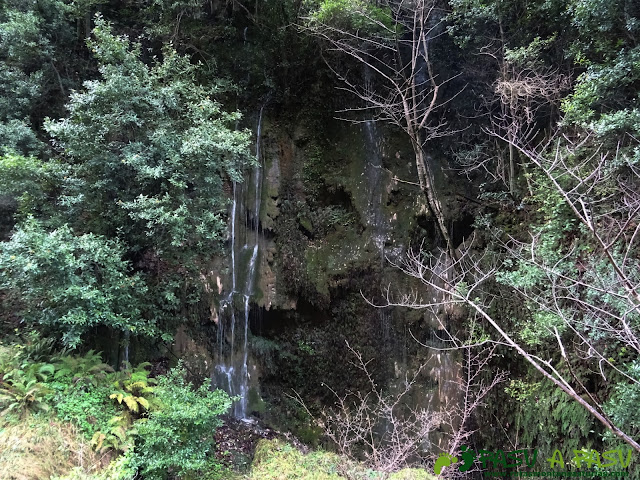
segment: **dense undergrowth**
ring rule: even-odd
[[[373,470],[365,465],[333,453],[310,451],[299,444],[295,447],[283,440],[257,440],[261,437],[273,437],[276,433],[262,434],[255,431],[242,452],[238,432],[249,427],[236,421],[236,432],[217,437],[217,429],[223,425],[232,400],[224,391],[211,389],[207,382],[197,387],[186,380],[187,372],[181,362],[163,375],[151,376],[151,364],[144,363],[117,371],[103,362],[100,354],[91,350],[82,355],[52,351],[53,342],[32,337],[25,343],[0,345],[0,476],[7,479],[30,480],[50,478],[56,480],[128,480],[136,478],[155,479],[257,480],[264,479],[338,480],[427,480],[431,478],[424,470],[405,470],[391,475]],[[254,457],[250,467],[238,460],[240,453]]]
[[[49,428],[64,431],[59,440],[73,444],[68,453],[68,466],[85,463],[84,456],[92,456],[94,465],[96,458],[121,456],[111,467],[114,478],[127,478],[139,471],[147,478],[160,479],[176,476],[187,479],[207,471],[210,478],[224,478],[223,469],[212,454],[215,430],[223,423],[221,417],[231,405],[231,398],[221,390],[211,391],[207,383],[197,387],[185,381],[186,371],[181,363],[164,375],[151,377],[148,362],[116,371],[102,361],[100,354],[90,350],[82,356],[65,353],[51,353],[51,342],[37,341],[30,344],[2,346],[0,352],[0,404],[4,429],[1,436],[6,442],[32,421],[36,431]],[[13,464],[17,472],[22,471],[19,457],[5,463],[5,469]],[[55,454],[48,463],[64,465],[64,460],[56,459]],[[22,440],[28,445],[30,436],[26,435]],[[72,451],[84,451],[74,456]],[[28,462],[29,456],[21,460]]]

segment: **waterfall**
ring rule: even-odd
[[[255,154],[256,166],[245,174],[245,182],[233,184],[233,199],[230,218],[230,251],[231,289],[221,303],[221,317],[218,328],[218,362],[211,379],[215,386],[225,389],[231,396],[238,397],[233,406],[233,413],[236,418],[247,419],[247,400],[250,379],[249,364],[249,344],[251,307],[250,300],[254,292],[258,261],[260,240],[260,218],[262,171],[260,147],[264,104],[259,112],[256,134]],[[243,318],[243,324],[236,326],[236,320]]]

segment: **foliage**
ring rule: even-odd
[[[54,373],[55,369],[54,365],[42,362],[30,362],[25,360],[13,369],[3,372],[3,379],[10,381],[31,381],[42,382],[47,380]]]
[[[84,82],[84,90],[71,94],[68,119],[46,122],[46,127],[73,173],[66,183],[62,203],[68,214],[88,224],[92,230],[120,236],[138,250],[152,247],[165,258],[215,249],[223,237],[225,226],[223,214],[226,204],[222,189],[223,178],[227,176],[236,181],[241,181],[240,169],[248,160],[247,149],[248,133],[234,130],[230,126],[241,118],[239,113],[227,113],[213,97],[221,90],[215,86],[205,87],[196,84],[195,76],[198,68],[170,48],[164,50],[161,60],[148,67],[141,59],[141,45],[130,43],[126,37],[114,35],[110,26],[100,17],[96,17],[95,37],[87,43],[100,64],[100,79]]]
[[[0,194],[13,196],[18,198],[20,203],[19,210],[25,214],[32,213],[36,210],[48,209],[45,203],[49,199],[49,195],[56,185],[57,181],[61,180],[61,171],[55,162],[43,162],[35,157],[26,157],[10,152],[0,156]]]
[[[637,7],[633,7],[630,2],[620,1],[588,0],[571,0],[568,10],[571,15],[571,23],[579,32],[579,41],[571,48],[577,54],[577,60],[582,62],[597,58],[604,59],[613,55],[624,45],[633,44],[637,34],[640,30],[640,12]]]
[[[155,36],[165,39],[171,39],[172,41],[181,40],[181,36],[185,35],[188,40],[191,32],[188,27],[197,28],[205,14],[205,0],[154,0],[145,3],[140,14],[147,24],[146,31]],[[191,38],[195,37],[192,33]]]
[[[609,62],[589,65],[586,72],[582,73],[578,79],[574,92],[563,102],[563,109],[566,113],[565,121],[583,126],[592,129],[601,136],[612,135],[619,135],[625,132],[638,132],[637,122],[640,106],[635,86],[640,78],[640,46],[632,49],[621,49]]]
[[[316,6],[308,3],[306,8],[311,8],[312,12],[308,20],[309,24],[312,28],[316,24],[325,24],[341,30],[353,31],[357,34],[386,36],[392,38],[396,33],[397,25],[389,9],[372,3],[359,0],[323,0]]]
[[[15,412],[20,418],[30,412],[45,411],[50,408],[44,401],[46,395],[49,391],[40,383],[34,379],[27,380],[22,378],[3,381],[0,385],[0,408],[2,408],[0,415],[4,416]]]
[[[151,411],[147,418],[137,422],[137,436],[135,450],[131,461],[134,466],[138,467],[146,479],[166,479],[169,473],[187,478],[195,478],[207,465],[211,466],[207,459],[208,454],[214,446],[214,435],[216,428],[222,425],[221,415],[225,413],[231,405],[231,400],[225,392],[219,390],[211,391],[208,382],[196,389],[185,381],[186,372],[183,366],[179,366],[160,378],[154,392],[161,404],[158,410]]]
[[[72,423],[85,435],[87,439],[91,439],[96,432],[109,429],[111,419],[118,414],[119,410],[109,399],[111,389],[105,385],[78,384],[74,385],[58,381],[54,381],[48,385],[55,393],[49,397],[49,401],[54,405],[55,413],[59,419]]]
[[[448,16],[448,30],[459,45],[466,47],[473,47],[473,51],[485,47],[495,41],[504,42],[506,47],[514,49],[524,47],[538,38],[546,38],[551,36],[566,24],[567,11],[566,2],[558,0],[513,1],[505,2],[498,0],[450,0],[451,11]]]
[[[479,36],[481,32],[487,32],[487,25],[493,25],[500,19],[500,3],[496,2],[487,2],[480,0],[451,0],[450,3],[452,10],[449,15],[449,33],[463,46]]]
[[[617,424],[624,425],[629,429],[630,434],[636,438],[640,435],[640,412],[632,405],[637,405],[640,400],[640,387],[638,383],[622,381],[615,385],[614,390],[609,400],[605,406],[605,410]],[[636,381],[640,381],[640,364],[637,360],[626,367],[628,375]],[[614,440],[613,436],[609,434],[607,436],[610,442]]]
[[[511,380],[509,386],[505,388],[505,393],[519,402],[523,402],[525,401],[534,394],[539,391],[540,382],[533,383],[533,384],[525,382],[521,380]]]
[[[79,345],[83,334],[97,325],[105,325],[116,329],[150,335],[155,333],[155,328],[141,317],[141,305],[146,288],[142,275],[129,273],[129,264],[122,259],[124,252],[119,243],[93,234],[77,235],[66,225],[48,233],[35,219],[28,219],[13,235],[10,241],[0,244],[0,286],[13,297],[26,321],[48,326],[61,333],[63,342],[70,346]]]
[[[115,372],[110,365],[104,364],[100,353],[93,350],[89,350],[85,355],[62,355],[56,358],[56,371],[54,377],[57,380],[65,379],[68,383],[76,385],[81,384],[88,384],[97,386],[99,382],[107,379],[107,373]]]
[[[31,412],[46,411],[50,408],[45,400],[47,395],[50,391],[44,383],[55,371],[54,365],[45,362],[33,361],[28,358],[29,353],[24,348],[6,347],[0,355],[0,401],[1,417],[10,414],[21,417]]]
[[[570,451],[574,449],[589,448],[597,443],[597,438],[593,433],[592,420],[586,410],[557,389],[548,389],[537,387],[534,383],[533,392],[521,400],[520,408],[513,419],[520,428],[520,444],[527,447],[533,445],[540,450],[539,458],[550,458],[554,450],[560,448],[564,451]]]
[[[99,430],[94,433],[91,439],[91,445],[97,452],[104,452],[112,449],[116,451],[127,452],[133,445],[133,437],[137,432],[136,428],[132,428],[132,419],[128,411],[109,419],[107,427],[103,430]]]
[[[4,407],[3,414],[15,413],[21,416],[29,412],[48,411],[52,405],[58,418],[72,423],[90,438],[96,430],[108,426],[110,418],[116,415],[118,411],[109,401],[109,395],[112,389],[108,387],[108,378],[106,373],[114,369],[103,363],[100,354],[90,351],[83,356],[53,354],[43,355],[37,351],[47,348],[52,342],[36,340],[27,347],[21,346],[9,347],[0,362],[0,406]]]
[[[131,413],[138,415],[150,410],[152,408],[155,379],[149,377],[150,371],[146,368],[151,365],[148,363],[142,363],[134,369],[129,368],[111,375],[112,386],[115,387],[115,393],[110,394],[109,398],[114,399],[120,404],[124,403]]]
[[[194,257],[216,251],[224,240],[226,199],[222,184],[229,179],[241,181],[240,170],[248,161],[248,133],[234,129],[241,115],[226,111],[216,99],[229,89],[227,82],[211,78],[212,70],[202,77],[200,67],[168,46],[159,60],[125,37],[112,34],[112,27],[98,15],[94,35],[88,42],[100,70],[87,75],[86,71],[93,63],[87,56],[80,40],[90,35],[91,13],[100,2],[92,0],[74,1],[45,0],[38,2],[3,2],[0,6],[0,63],[0,84],[13,93],[0,100],[0,193],[17,199],[22,221],[30,214],[42,220],[42,228],[28,220],[18,228],[12,241],[3,246],[0,286],[10,294],[4,298],[8,309],[28,322],[43,324],[62,335],[66,345],[77,346],[89,330],[99,324],[134,335],[157,333],[155,326],[163,320],[179,321],[188,308],[182,308],[199,300],[198,287],[187,283],[188,271],[200,268]],[[32,131],[30,123],[43,124],[43,106],[49,116],[60,116],[57,106],[72,84],[68,76],[94,79],[70,94],[67,119],[44,122],[62,158],[48,159],[44,148],[36,148],[46,133]],[[154,2],[153,7],[178,12],[187,7],[200,8],[195,2]],[[60,44],[70,53],[63,59],[56,58]],[[47,260],[47,250],[59,253]],[[198,82],[206,77],[206,87]]]
[[[51,342],[42,340],[31,334],[29,344],[4,347],[0,351],[0,403],[8,413],[14,412],[21,415],[30,411],[49,411],[51,407],[58,419],[71,423],[90,439],[102,431],[117,438],[124,437],[121,443],[112,442],[111,448],[120,448],[132,432],[127,432],[133,421],[129,411],[118,408],[111,398],[115,386],[125,394],[149,395],[145,386],[154,380],[148,378],[147,364],[143,364],[132,371],[114,372],[110,366],[103,363],[100,354],[91,350],[83,355],[50,352]],[[140,403],[148,406],[155,404],[153,398],[142,398]],[[101,446],[106,442],[102,439]]]
[[[28,121],[13,119],[6,122],[0,122],[0,153],[7,153],[20,152],[27,155],[37,154],[43,149],[43,145],[35,133],[31,128]]]
[[[78,61],[74,44],[76,32],[69,20],[76,19],[62,0],[22,1],[10,0],[0,3],[0,89],[5,93],[0,101],[0,153],[11,151],[23,154],[33,154],[46,152],[46,145],[39,137],[35,125],[39,124],[43,116],[43,105],[54,109],[65,95],[67,86],[71,83],[65,71],[72,64],[76,72],[85,69],[83,63]]]

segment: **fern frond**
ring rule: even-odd
[[[119,404],[121,404],[124,397],[125,396],[121,393],[113,393],[115,394],[111,394],[109,398],[111,399],[115,399],[117,400]]]
[[[140,412],[139,411],[139,404],[136,397],[130,396],[128,396],[123,399],[128,408],[132,411],[136,413]]]
[[[146,410],[149,410],[150,404],[150,403],[146,398],[142,397],[136,397],[137,402]]]

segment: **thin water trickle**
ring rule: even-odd
[[[234,180],[233,185],[233,202],[232,206],[231,227],[231,259],[232,281],[232,288],[229,297],[231,299],[236,290],[236,280],[235,247],[235,227],[236,221],[237,199],[237,184]]]
[[[380,254],[381,262],[384,262],[384,249],[390,229],[388,219],[384,209],[384,195],[386,191],[386,177],[382,161],[382,153],[380,148],[376,123],[370,120],[364,122],[365,144],[367,155],[367,162],[365,166],[365,176],[367,183],[367,196],[366,219],[367,226],[371,229],[374,243]]]
[[[366,161],[364,174],[367,184],[367,203],[365,211],[365,219],[367,227],[370,231],[370,236],[379,254],[380,266],[383,270],[385,261],[385,247],[390,231],[390,223],[385,208],[385,199],[387,175],[384,168],[379,136],[376,122],[369,120],[364,123],[364,142],[366,150]],[[388,346],[391,341],[391,313],[389,309],[377,309],[377,313],[384,344]]]

